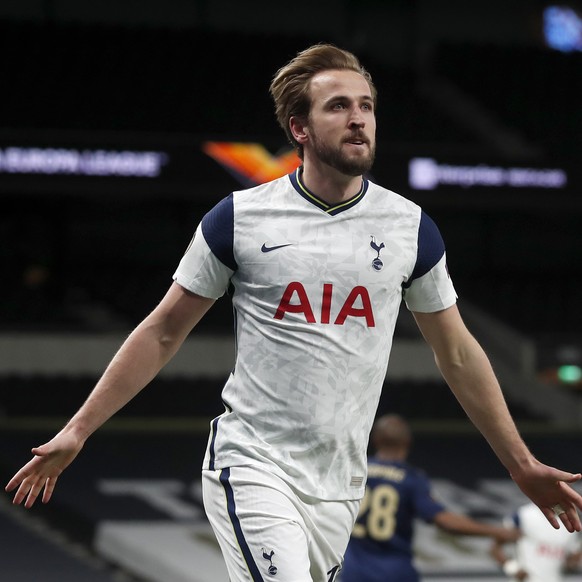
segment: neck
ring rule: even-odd
[[[313,163],[306,160],[303,166],[302,181],[307,188],[321,199],[326,202],[333,205],[343,202],[357,195],[360,191],[362,187],[362,176],[348,176],[323,163]]]

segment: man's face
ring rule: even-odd
[[[319,73],[312,78],[310,86],[311,106],[307,127],[309,142],[304,146],[306,155],[312,154],[321,161],[346,175],[357,176],[365,173],[371,169],[375,154],[375,137],[376,123],[373,100],[370,88],[364,77],[357,72],[344,70],[333,70]]]

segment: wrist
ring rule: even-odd
[[[82,446],[90,435],[90,432],[88,428],[84,426],[82,422],[72,420],[66,424],[60,432],[65,435],[74,439]]]
[[[532,454],[514,457],[511,462],[506,464],[506,465],[511,477],[514,481],[518,481],[522,478],[532,473],[539,464],[536,458],[531,455]]]

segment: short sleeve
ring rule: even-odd
[[[197,229],[191,243],[181,260],[173,276],[174,280],[180,285],[190,291],[202,296],[216,299],[224,294],[229,284],[230,279],[236,268],[233,247],[233,206],[232,195],[224,199],[205,215]]]
[[[417,259],[413,270],[409,278],[403,286],[403,298],[409,310],[428,313],[442,310],[452,306],[457,301],[457,295],[447,268],[445,247],[444,242],[437,226],[427,214],[422,211],[419,227],[417,249]]]
[[[430,489],[430,484],[427,478],[420,475],[415,482],[414,491],[414,496],[415,512],[418,517],[431,524],[437,514],[445,510],[444,506],[433,498]]]

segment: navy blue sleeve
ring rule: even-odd
[[[231,194],[221,201],[204,216],[201,224],[202,232],[207,243],[215,256],[226,266],[235,271],[237,266],[234,256],[233,243],[234,245],[234,218],[233,195]]]
[[[416,264],[410,277],[404,286],[409,287],[412,281],[423,276],[433,268],[440,260],[445,252],[445,245],[439,230],[433,220],[422,210],[418,234],[418,247]]]
[[[430,482],[423,474],[417,474],[414,483],[414,503],[417,516],[431,524],[436,514],[445,510],[445,507],[434,499],[431,494]]]

